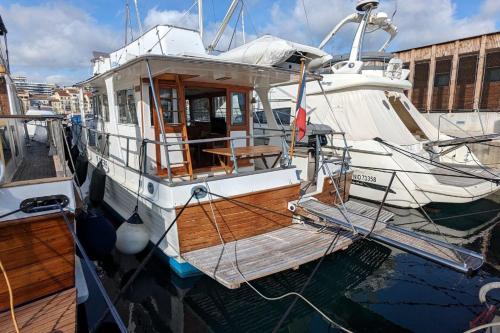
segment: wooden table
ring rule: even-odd
[[[274,168],[280,158],[282,154],[282,148],[278,146],[264,145],[259,146],[254,146],[240,147],[234,148],[234,156],[236,160],[248,160],[256,158],[261,158],[266,168],[269,168],[269,166],[266,160],[267,157],[276,157],[276,158],[271,167]],[[231,148],[213,148],[211,149],[203,149],[203,152],[209,153],[217,156],[221,165],[225,170],[227,174],[233,173],[234,168],[234,164],[238,162],[234,160],[232,165],[228,165],[225,161],[226,156],[230,158],[233,156]]]

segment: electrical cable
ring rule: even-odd
[[[7,286],[9,297],[10,312],[12,320],[16,333],[20,333],[15,313],[14,302],[14,298],[12,288],[6,271],[0,258],[0,269],[2,272]]]

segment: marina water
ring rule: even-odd
[[[488,261],[478,273],[470,277],[413,255],[370,241],[359,241],[345,251],[334,253],[326,258],[305,293],[306,297],[340,324],[357,332],[461,332],[468,328],[470,323],[484,308],[477,297],[481,285],[500,279],[500,259],[498,255],[500,247],[500,195],[496,194],[469,204],[433,204],[425,207],[427,213],[434,219],[447,240],[484,254]],[[293,298],[275,302],[265,301],[246,285],[234,290],[226,289],[206,275],[182,280],[172,273],[163,258],[156,256],[148,264],[137,280],[116,306],[131,332],[268,332],[273,330]],[[144,257],[144,253],[134,256],[122,255],[115,250],[109,258],[99,263],[101,278],[111,296],[115,295]],[[304,266],[255,281],[254,285],[267,296],[276,296],[292,290],[299,291],[317,262],[312,262]],[[336,332],[317,313],[299,301],[281,327],[280,332]],[[428,223],[418,210],[388,208],[396,214],[394,223],[407,227],[416,228],[432,237],[442,238],[432,225]],[[105,309],[102,299],[93,296],[87,305],[89,321],[95,321]],[[479,157],[496,160],[500,157],[498,148],[485,149],[480,146]],[[489,296],[500,301],[500,292],[492,291]],[[116,216],[108,212],[109,218],[117,220]]]

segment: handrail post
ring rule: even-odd
[[[169,181],[172,182],[172,175],[170,165],[170,161],[167,141],[166,134],[164,126],[163,117],[161,116],[158,101],[155,90],[153,78],[152,77],[150,65],[148,59],[145,60],[147,67],[148,75],[151,89],[157,117],[160,127],[161,132],[161,136],[164,146],[165,153],[166,157],[167,171]],[[161,162],[160,165],[161,168]]]
[[[238,173],[238,169],[237,160],[235,155],[235,151],[233,141],[233,139],[229,139],[230,148],[231,152],[231,159],[233,162],[234,171],[237,175]]]

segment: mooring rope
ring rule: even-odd
[[[373,140],[382,144],[398,152],[407,157],[412,158],[419,161],[424,163],[442,168],[449,171],[453,171],[459,174],[467,175],[477,179],[481,179],[495,183],[498,185],[500,184],[500,179],[495,179],[484,177],[479,176],[451,166],[438,162],[432,160],[419,155],[400,148],[388,143],[382,139],[376,138]]]
[[[269,301],[277,301],[292,296],[296,296],[296,297],[279,322],[277,328],[272,332],[276,332],[279,327],[288,314],[295,303],[297,298],[301,299],[323,317],[327,321],[344,332],[352,333],[353,332],[337,323],[330,318],[311,302],[301,294],[308,284],[319,267],[319,266],[330,250],[332,246],[334,246],[340,237],[340,228],[338,228],[337,233],[313,271],[300,292],[301,293],[294,292],[290,292],[274,297],[267,296],[262,293],[254,286],[249,282],[232,259],[230,259],[230,262],[236,272],[240,275],[244,282],[262,298]],[[216,218],[215,212],[211,203],[212,199],[212,195],[225,199],[227,202],[229,198],[214,193],[209,190],[208,186],[206,193],[209,194],[209,202],[217,232],[221,241],[221,244],[224,250],[226,245],[220,232]],[[236,247],[236,241],[235,244],[235,258],[237,254]],[[205,184],[209,185],[206,181]]]
[[[159,246],[173,226],[177,221],[189,204],[195,195],[200,193],[201,189],[194,189],[190,197],[189,198],[179,211],[179,212],[170,224],[157,241],[149,251],[145,257],[141,262],[132,275],[127,281],[124,286],[120,289],[118,293],[113,299],[112,304],[115,305],[121,297],[125,291],[129,290],[128,289],[135,280],[139,274],[144,268],[151,258],[154,252]],[[109,312],[109,307],[103,314],[97,322],[96,326],[106,317]]]
[[[111,302],[111,301],[104,287],[95,270],[95,267],[91,263],[90,259],[87,255],[76,234],[66,214],[66,212],[59,203],[59,208],[62,216],[69,231],[70,232],[77,247],[80,251],[80,253],[83,257],[84,261],[88,268],[95,282],[105,301],[107,306],[105,314],[107,315],[110,311],[118,327],[122,333],[126,333],[127,329],[115,307],[115,303]],[[97,321],[96,327],[101,322]]]

